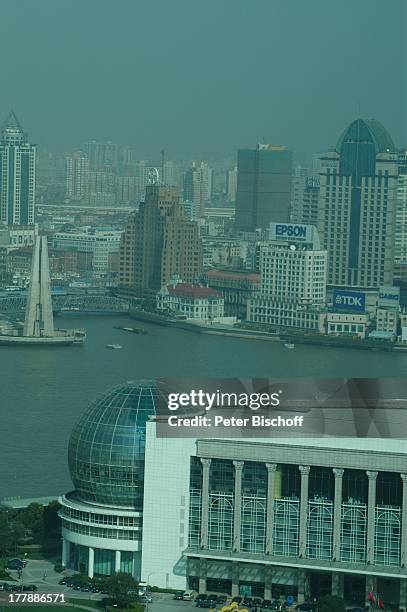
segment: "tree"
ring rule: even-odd
[[[138,598],[138,582],[129,574],[122,572],[118,572],[106,579],[105,588],[111,599],[121,607],[126,607]]]
[[[318,607],[318,612],[345,612],[345,604],[343,599],[337,596],[331,595],[326,595],[319,600]]]
[[[56,501],[52,501],[45,507],[43,517],[45,535],[48,537],[56,536],[60,536],[61,526],[61,520],[58,515],[58,511],[61,505]]]

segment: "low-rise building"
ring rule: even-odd
[[[328,335],[336,335],[357,336],[363,339],[365,339],[371,326],[371,319],[369,313],[351,313],[329,312],[327,314],[327,331]]]
[[[182,282],[178,279],[174,279],[171,284],[163,287],[157,294],[157,309],[165,311],[170,311],[184,315],[189,319],[194,319],[204,321],[212,321],[223,318],[224,314],[224,300],[221,293],[211,288]]]
[[[252,295],[259,290],[260,286],[261,278],[260,274],[250,272],[217,269],[212,269],[205,272],[203,276],[203,282],[208,286],[220,292],[224,299],[224,306],[225,316],[233,316],[239,319],[246,319],[247,315],[247,302]]]

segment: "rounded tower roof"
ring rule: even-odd
[[[350,124],[344,131],[339,139],[335,150],[340,154],[344,144],[349,143],[365,143],[374,145],[375,151],[376,154],[388,152],[394,152],[396,149],[393,141],[388,132],[380,122],[374,119],[357,119]]]
[[[75,426],[69,439],[68,457],[70,473],[78,496],[82,501],[102,505],[132,507],[141,511],[143,499],[145,440],[146,421],[156,414],[156,386],[152,381],[138,380],[121,384],[107,392],[90,404]]]

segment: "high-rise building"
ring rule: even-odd
[[[294,327],[322,331],[326,293],[327,252],[321,249],[318,233],[315,226],[278,224],[270,225],[270,241],[259,245],[259,257],[261,280],[260,290],[249,299],[247,318],[252,322],[281,327]]]
[[[174,275],[178,275],[184,282],[192,283],[198,279],[202,271],[202,250],[197,224],[187,218],[185,208],[179,197],[179,192],[176,188],[157,185],[147,185],[145,201],[140,204],[140,208],[130,218],[122,239],[120,252],[119,285],[132,289],[138,295],[156,292],[169,282]]]
[[[399,164],[399,169],[397,189],[396,221],[395,228],[395,278],[405,280],[407,269],[407,150],[400,153],[398,158]]]
[[[289,222],[289,217],[291,194],[292,153],[284,147],[267,144],[258,144],[256,149],[243,149],[238,151],[238,169],[236,207],[236,229],[244,231],[253,231],[259,228],[266,229],[271,222]]]
[[[91,171],[95,171],[102,170],[108,167],[116,169],[118,164],[118,145],[110,141],[101,143],[94,140],[85,144],[85,150],[89,157],[89,165]]]
[[[116,177],[113,171],[108,166],[105,170],[95,171],[89,171],[89,204],[96,206],[113,206],[116,201]]]
[[[87,154],[82,151],[78,151],[66,156],[66,197],[75,200],[81,200],[87,197],[89,185],[89,159]]]
[[[36,147],[30,144],[15,114],[11,111],[3,126],[0,137],[0,217],[2,222],[8,225],[23,225],[34,224],[36,160]]]
[[[236,198],[237,188],[237,166],[232,169],[228,170],[226,174],[226,198],[228,202],[235,202]]]
[[[377,289],[380,285],[391,285],[393,281],[395,220],[398,168],[395,147],[390,135],[378,121],[373,119],[367,120],[357,119],[346,128],[339,140],[335,150],[321,156],[319,209],[318,214],[318,225],[324,248],[328,250],[328,285]]]
[[[184,174],[184,200],[186,201],[193,202],[195,210],[197,211],[199,217],[203,217],[205,212],[205,203],[211,200],[212,194],[212,178],[213,172],[207,163],[202,161],[198,166],[194,161]]]

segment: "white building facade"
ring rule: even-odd
[[[117,230],[109,231],[83,231],[75,233],[65,232],[59,232],[55,234],[53,240],[55,248],[63,250],[79,251],[93,253],[93,271],[98,275],[105,275],[109,268],[109,256],[113,253],[118,253],[120,248],[120,243],[122,232]]]
[[[299,602],[328,593],[336,594],[364,605],[371,590],[378,592],[385,603],[406,611],[407,588],[407,482],[405,444],[400,440],[321,439],[317,440],[228,440],[160,439],[155,436],[155,423],[148,423],[147,428],[143,530],[142,578],[157,586],[236,595],[244,593],[268,599],[292,594]]]
[[[326,298],[327,252],[320,249],[317,231],[313,226],[286,224],[272,224],[270,236],[273,240],[260,246],[260,264],[261,284],[260,291],[248,301],[247,319],[252,322],[279,327],[294,327],[322,331]]]

